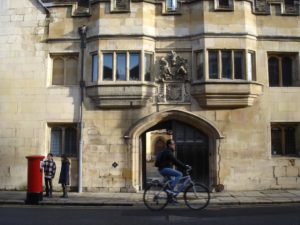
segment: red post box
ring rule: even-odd
[[[43,198],[43,180],[42,182],[43,174],[41,168],[41,162],[44,158],[44,156],[38,155],[34,155],[32,156],[28,156],[26,157],[28,161],[27,182],[27,194],[25,203],[28,204],[38,204]]]

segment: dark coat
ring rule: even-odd
[[[68,159],[67,160],[63,160],[62,162],[60,174],[59,178],[59,182],[60,184],[64,184],[69,185],[69,177],[70,163]]]
[[[159,154],[161,154],[159,162],[158,169],[161,170],[164,168],[172,168],[173,164],[177,166],[177,167],[186,168],[186,167],[182,162],[175,158],[173,151],[171,148],[166,148]]]

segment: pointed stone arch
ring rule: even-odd
[[[176,120],[187,124],[205,133],[209,138],[210,172],[212,177],[210,178],[213,184],[217,184],[217,173],[218,169],[217,162],[217,152],[218,140],[224,138],[220,131],[209,121],[205,118],[201,116],[196,115],[188,111],[172,109],[154,113],[143,118],[134,123],[125,134],[124,137],[127,141],[129,153],[128,152],[129,160],[129,167],[131,167],[132,171],[131,177],[132,181],[132,187],[137,191],[142,189],[142,155],[140,147],[140,136],[145,132],[159,123],[170,120]]]

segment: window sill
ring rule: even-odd
[[[104,82],[100,84],[96,84],[88,86],[86,86],[86,92],[87,96],[91,98],[97,108],[136,108],[145,106],[150,99],[154,96],[156,86],[152,82],[130,81],[125,82]]]
[[[262,94],[263,90],[263,85],[259,83],[251,81],[235,80],[209,80],[211,81],[193,83],[192,85],[191,94],[198,102],[202,107],[209,108],[238,108],[252,106],[258,97]]]

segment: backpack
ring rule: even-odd
[[[162,156],[164,151],[160,151],[156,156],[155,164],[154,165],[155,167],[159,167],[161,163]]]

